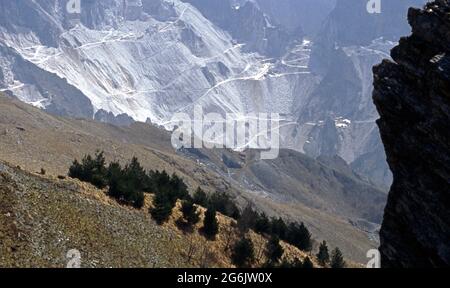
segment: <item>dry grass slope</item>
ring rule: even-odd
[[[29,173],[0,163],[0,267],[66,267],[68,260],[65,256],[70,249],[78,249],[81,253],[82,267],[234,267],[230,261],[230,250],[226,249],[240,237],[235,228],[234,220],[219,214],[220,231],[215,241],[206,240],[199,232],[200,224],[191,232],[184,232],[178,228],[176,222],[181,216],[179,202],[169,221],[162,226],[158,226],[151,218],[148,212],[152,202],[151,196],[147,194],[145,206],[139,210],[121,205],[106,196],[105,191],[99,190],[88,184],[72,179],[61,179]],[[251,238],[255,245],[257,257],[256,267],[262,265],[266,260],[263,253],[267,240],[254,232],[249,232],[247,236]],[[287,259],[304,259],[307,255],[291,245],[282,242]],[[202,216],[205,209],[200,207]]]

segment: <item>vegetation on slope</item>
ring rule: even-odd
[[[231,262],[238,267],[252,267],[255,262],[255,250],[251,239],[246,236],[251,229],[268,241],[264,253],[266,257],[265,267],[302,267],[306,266],[299,259],[294,259],[292,263],[285,259],[280,263],[281,258],[284,253],[282,248],[279,244],[280,239],[304,252],[310,252],[312,248],[312,239],[311,234],[303,223],[292,223],[286,224],[282,218],[268,220],[266,214],[255,212],[249,204],[241,213],[231,199],[226,194],[220,193],[209,195],[199,188],[195,192],[193,197],[190,196],[186,184],[176,175],[169,176],[165,171],[161,172],[155,171],[145,172],[136,156],[123,169],[120,163],[112,162],[107,168],[103,152],[97,151],[94,157],[86,155],[80,164],[76,159],[69,169],[69,176],[91,184],[100,189],[107,188],[109,195],[123,204],[127,204],[139,209],[144,206],[145,198],[144,191],[154,194],[153,199],[153,207],[149,209],[151,215],[160,226],[169,220],[177,204],[180,200],[182,216],[177,221],[179,229],[192,231],[193,226],[198,223],[200,219],[196,204],[206,206],[201,232],[209,241],[214,241],[219,231],[219,225],[216,210],[237,220],[235,228],[241,239],[232,246],[231,253]],[[336,268],[345,266],[341,253],[333,258]],[[323,257],[323,250],[318,255],[321,265],[326,266],[329,261]],[[227,244],[226,250],[229,250],[231,242]],[[325,249],[325,241],[320,248]],[[337,258],[342,257],[341,263]],[[341,252],[337,247],[335,251]]]

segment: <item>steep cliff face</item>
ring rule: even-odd
[[[241,3],[231,0],[226,1],[222,0],[181,0],[191,4],[195,7],[208,19],[221,28],[229,32],[236,41],[240,43],[245,43],[244,50],[248,52],[256,51],[262,55],[273,57],[281,57],[286,53],[286,49],[292,40],[302,39],[303,35],[303,30],[299,27],[289,33],[272,18],[271,18],[254,2],[250,1]]]
[[[410,9],[408,17],[413,31],[412,36],[401,39],[400,43],[392,52],[393,62],[385,60],[382,64],[374,68],[375,80],[374,99],[381,117],[378,123],[386,149],[389,163],[394,175],[394,183],[391,189],[381,232],[381,242],[382,266],[387,267],[421,267],[450,266],[450,77],[450,0],[437,0],[426,5],[424,9]]]

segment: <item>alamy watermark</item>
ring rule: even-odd
[[[81,254],[79,250],[76,249],[72,249],[67,252],[66,257],[68,261],[66,267],[67,268],[81,268]]]
[[[366,8],[368,13],[371,14],[379,14],[383,11],[382,10],[381,0],[369,0],[367,3]]]
[[[368,251],[366,256],[370,259],[367,264],[366,267],[367,268],[381,268],[381,255],[378,249],[372,249]]]
[[[66,7],[66,9],[67,13],[72,14],[81,14],[81,12],[82,0],[67,0]],[[142,0],[124,0],[126,7],[143,7]]]
[[[69,14],[81,14],[81,0],[68,0],[67,4],[66,5],[66,9]]]
[[[280,123],[282,120],[278,113],[261,113],[239,114],[229,113],[224,117],[218,113],[213,113],[203,114],[203,106],[195,105],[193,113],[193,117],[185,113],[175,113],[170,122],[173,126],[172,141],[172,145],[175,149],[188,148],[204,148],[208,149],[219,148],[227,148],[240,151],[247,149],[252,149],[261,151],[261,159],[269,160],[277,158],[279,154],[280,144]]]
[[[66,5],[66,9],[69,14],[81,14],[81,1],[83,0],[68,0],[67,4]],[[368,13],[373,14],[377,14],[381,13],[381,0],[368,0],[366,8]],[[141,0],[127,0],[125,1],[128,6],[142,6]]]

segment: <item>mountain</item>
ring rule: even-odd
[[[332,245],[340,247],[348,259],[360,262],[366,260],[366,251],[378,246],[377,232],[380,223],[382,210],[386,200],[384,193],[357,176],[353,172],[342,159],[332,158],[322,158],[318,161],[295,151],[283,150],[277,160],[258,160],[255,150],[240,153],[222,149],[210,150],[206,149],[174,150],[170,144],[170,133],[162,129],[143,123],[134,123],[128,126],[116,126],[89,120],[66,118],[50,115],[41,110],[8,97],[0,96],[0,159],[29,172],[40,172],[42,167],[48,176],[64,176],[74,158],[80,159],[84,154],[93,153],[98,149],[104,150],[107,161],[116,160],[124,163],[136,155],[146,169],[165,170],[170,174],[176,173],[187,183],[190,191],[195,191],[199,186],[209,193],[228,193],[242,208],[251,202],[255,208],[271,216],[304,222],[316,239],[325,239]]]
[[[272,0],[254,0],[264,12],[290,32],[303,31],[307,37],[312,38],[316,36],[325,20],[334,8],[336,4],[336,0],[280,0],[276,1]]]
[[[321,37],[335,40],[339,46],[349,46],[353,45],[366,46],[371,44],[373,40],[382,37],[387,40],[392,41],[397,41],[399,35],[404,35],[409,34],[410,30],[405,19],[405,13],[409,7],[420,7],[429,1],[423,0],[409,0],[387,1],[381,4],[381,13],[369,13],[367,10],[367,1],[355,0],[337,0],[336,5],[324,25],[325,27],[319,35]]]
[[[303,35],[302,29],[298,28],[292,31],[282,28],[275,19],[270,17],[259,6],[256,2],[248,1],[218,0],[182,0],[191,4],[199,10],[204,16],[222,29],[229,32],[235,41],[245,44],[244,51],[251,52],[256,52],[271,57],[280,57],[284,55],[293,38],[302,39]]]
[[[280,133],[282,148],[299,151],[313,157],[337,155],[346,161],[353,169],[375,185],[387,191],[392,179],[374,121],[378,116],[370,97],[372,90],[372,65],[381,61],[395,44],[390,39],[406,34],[400,15],[406,14],[406,6],[418,3],[405,0],[396,5],[388,3],[386,7],[395,11],[373,16],[366,13],[365,0],[339,1],[299,1],[173,0],[144,0],[131,3],[118,0],[96,1],[84,1],[80,14],[71,14],[66,9],[67,1],[45,0],[33,1],[20,0],[16,1],[0,1],[0,90],[54,114],[91,119],[122,125],[132,121],[147,122],[173,129],[172,116],[180,111],[192,116],[195,105],[201,105],[206,113],[213,112],[223,114],[279,113],[284,119]],[[356,21],[368,15],[367,33],[356,28],[360,26]],[[395,24],[384,26],[376,23],[387,22]]]
[[[380,235],[382,262],[383,267],[448,267],[450,263],[450,244],[449,240],[450,222],[450,173],[449,164],[450,138],[449,134],[450,112],[450,59],[448,55],[450,47],[449,31],[450,23],[448,16],[450,9],[450,1],[441,0],[428,3],[424,9],[409,9],[408,19],[413,31],[411,36],[401,39],[399,45],[392,50],[392,60],[386,60],[374,68],[375,78],[375,89],[373,97],[381,116],[378,122],[391,169],[394,175],[394,183],[391,189]]]
[[[377,127],[375,123],[378,114],[371,100],[373,88],[372,66],[389,57],[389,50],[395,46],[395,40],[410,33],[406,23],[407,8],[411,6],[420,6],[426,2],[413,0],[391,1],[382,2],[382,14],[369,14],[366,8],[367,1],[361,0],[338,0],[335,7],[325,21],[320,31],[313,41],[310,63],[310,70],[319,77],[319,84],[313,89],[309,98],[296,113],[299,117],[298,123],[314,124],[311,126],[303,125],[301,133],[303,139],[309,141],[303,145],[303,149],[308,155],[313,156],[324,154],[337,154],[348,162],[355,171],[367,177],[373,182],[387,190],[392,182],[392,176],[386,163],[386,158]]]
[[[68,14],[65,8],[66,1],[47,0],[33,1],[20,0],[15,2],[1,1],[2,19],[9,19],[0,23],[1,71],[0,90],[16,96],[21,100],[51,112],[90,119],[111,120],[110,112],[114,117],[127,115],[137,121],[168,125],[176,112],[185,112],[191,114],[195,105],[203,105],[205,112],[248,114],[254,112],[273,112],[290,115],[303,91],[316,82],[303,63],[289,66],[280,65],[263,55],[247,51],[246,46],[257,48],[265,39],[261,33],[268,28],[265,17],[258,8],[247,3],[246,8],[232,17],[235,22],[250,28],[242,38],[253,35],[253,31],[259,31],[254,39],[241,43],[232,37],[228,31],[219,28],[191,4],[178,1],[151,0],[139,1],[142,5],[125,5],[123,1],[115,0],[85,2],[80,14]],[[307,55],[308,50],[302,45],[301,36],[292,55]],[[286,142],[291,141],[286,134]],[[278,36],[273,39],[279,42]]]

